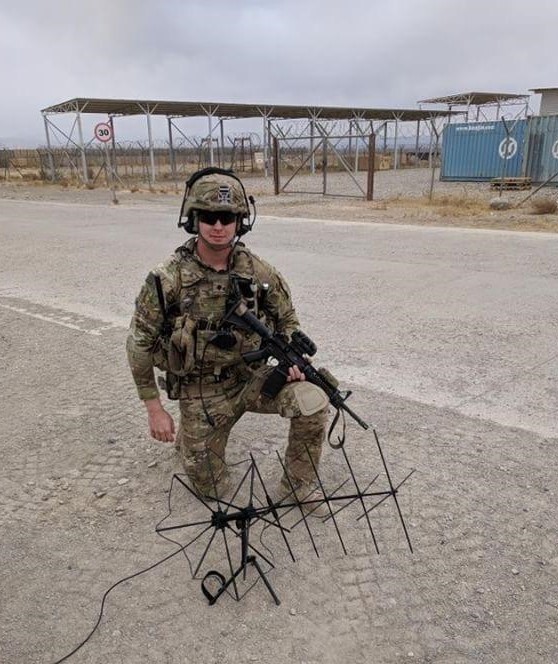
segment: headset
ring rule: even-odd
[[[178,227],[182,227],[190,234],[198,234],[198,229],[196,215],[196,210],[191,210],[186,217],[186,221],[182,221],[184,214],[185,205],[193,184],[201,178],[206,176],[215,174],[230,177],[237,181],[240,185],[243,193],[248,212],[244,214],[239,213],[240,223],[237,223],[236,235],[239,237],[251,231],[256,220],[256,210],[254,196],[247,196],[243,183],[232,170],[215,167],[209,167],[200,170],[192,174],[185,184],[185,191],[179,215]],[[250,206],[252,204],[253,214],[252,218],[250,215]]]

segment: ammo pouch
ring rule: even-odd
[[[195,364],[194,349],[195,344],[194,339],[193,332],[195,328],[195,322],[186,315],[178,317],[175,321],[174,328],[170,337],[167,341],[168,347],[167,353],[168,361],[168,370],[177,376],[184,376],[192,372]]]
[[[175,318],[173,329],[170,337],[160,336],[153,357],[154,365],[161,370],[166,372],[164,376],[158,376],[158,386],[167,393],[167,397],[171,400],[178,400],[181,396],[182,378],[194,370],[194,338],[192,332],[196,324],[186,315]]]

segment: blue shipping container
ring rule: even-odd
[[[525,171],[525,175],[531,177],[533,183],[546,183],[551,177],[550,185],[558,186],[558,116],[542,116],[531,118],[528,123]]]
[[[447,125],[443,131],[441,180],[450,181],[488,181],[494,178],[520,176],[522,168],[526,122],[523,118],[515,121],[506,121],[510,134],[508,140],[503,121],[451,124]]]

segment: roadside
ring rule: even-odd
[[[312,218],[349,221],[362,221],[429,226],[480,228],[500,230],[558,232],[558,213],[535,213],[531,202],[555,200],[558,196],[556,188],[543,189],[522,206],[514,207],[529,195],[530,191],[505,191],[500,194],[486,183],[460,183],[435,181],[433,199],[429,201],[430,172],[426,169],[394,171],[380,171],[375,174],[375,190],[374,201],[368,202],[357,197],[360,193],[348,175],[339,173],[328,175],[328,190],[339,196],[321,196],[321,175],[297,177],[289,186],[289,193],[274,196],[272,178],[242,174],[248,189],[256,198],[259,214],[268,216]],[[0,182],[0,198],[31,201],[55,201],[63,203],[113,206],[111,191],[104,186],[88,187],[68,184],[54,184],[37,181],[12,180]],[[176,211],[182,194],[183,182],[157,182],[151,189],[144,181],[116,190],[119,204],[127,206],[152,205],[170,206]],[[506,210],[491,210],[490,201],[498,197],[508,202],[512,207]],[[356,179],[364,186],[364,175],[360,174]],[[317,193],[299,193],[303,190]]]

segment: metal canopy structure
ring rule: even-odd
[[[397,153],[398,128],[399,122],[417,122],[417,149],[421,121],[425,123],[447,118],[453,111],[394,108],[375,108],[264,104],[247,104],[219,102],[82,98],[74,98],[42,109],[53,180],[55,171],[51,143],[51,130],[65,138],[68,155],[71,150],[74,170],[81,174],[84,183],[88,183],[88,164],[81,119],[82,114],[106,114],[112,129],[112,146],[115,151],[114,118],[128,116],[145,116],[147,125],[149,160],[149,178],[152,185],[155,181],[155,162],[151,120],[152,116],[166,116],[168,127],[168,145],[172,175],[176,178],[176,157],[173,142],[177,131],[187,143],[191,141],[177,125],[176,120],[180,118],[207,117],[208,131],[203,141],[203,149],[207,151],[209,165],[215,165],[215,151],[223,150],[225,143],[224,120],[259,118],[263,121],[262,139],[264,171],[267,177],[272,133],[286,137],[290,130],[286,133],[277,123],[287,120],[307,122],[303,132],[309,129],[310,137],[310,150],[313,151],[313,136],[318,133],[331,133],[331,128],[326,127],[326,123],[339,122],[348,123],[347,137],[349,141],[367,141],[369,136],[383,128],[386,138],[388,122],[395,123],[394,153]],[[49,115],[75,113],[75,120],[69,134],[56,126]],[[312,159],[311,168],[314,173],[314,163]]]
[[[479,121],[481,115],[488,119],[482,109],[487,107],[496,108],[496,119],[499,119],[500,113],[502,108],[517,105],[521,106],[521,110],[516,116],[527,115],[529,104],[529,95],[511,93],[489,92],[465,92],[455,94],[427,99],[418,101],[419,106],[423,104],[441,104],[446,105],[449,111],[455,108],[465,107],[463,111],[467,122],[470,120],[470,111],[472,107],[476,108],[475,120]]]
[[[511,100],[523,100],[530,95],[490,92],[466,92],[419,101],[418,103],[464,105],[468,104],[479,105],[491,104]]]
[[[344,107],[280,105],[272,104],[247,104],[219,102],[166,101],[162,100],[127,100],[84,98],[76,98],[41,109],[43,114],[66,113],[73,112],[122,116],[149,114],[171,117],[201,117],[209,115],[222,118],[251,118],[264,116],[269,119],[307,119],[315,116],[325,120],[347,120],[351,119],[368,120],[392,120],[409,121],[424,120],[447,115],[445,111],[429,111],[417,109]]]

